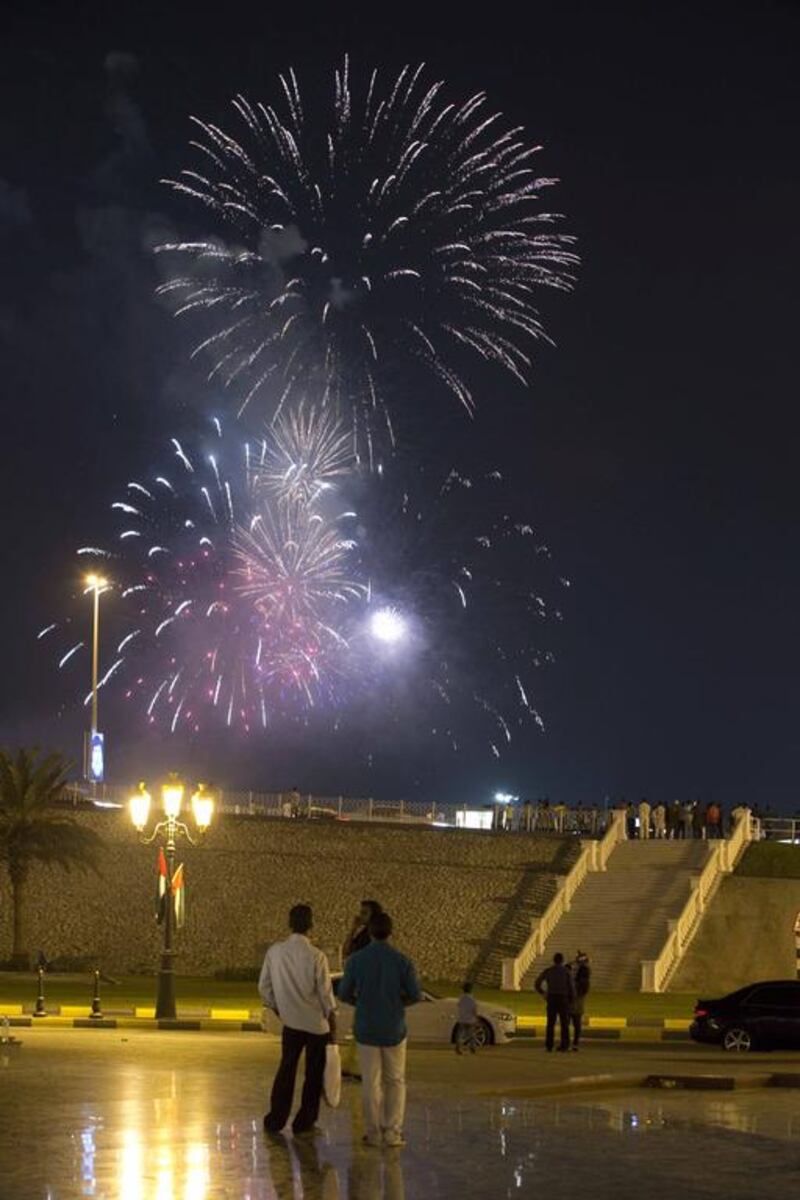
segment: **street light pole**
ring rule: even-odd
[[[197,837],[193,836],[186,824],[179,819],[185,786],[172,774],[162,788],[162,802],[165,819],[158,821],[149,837],[144,831],[149,818],[150,796],[143,782],[131,797],[129,804],[131,819],[144,844],[152,844],[157,838],[162,837],[167,876],[166,880],[164,922],[164,938],[158,977],[155,1014],[156,1019],[176,1019],[175,975],[174,968],[175,893],[174,889],[176,844],[179,837],[184,837],[192,845],[197,845],[209,828],[213,816],[214,804],[213,798],[205,793],[203,784],[199,784],[191,799],[191,806],[197,830]]]
[[[160,968],[158,976],[155,1015],[157,1019],[176,1019],[175,977],[174,970],[174,905],[172,891],[172,882],[175,870],[176,832],[176,820],[168,816],[166,822],[166,835],[165,854],[167,866],[167,889],[164,922],[164,937]]]
[[[98,674],[99,640],[99,605],[100,581],[97,577],[93,577],[93,629],[92,652],[92,688],[91,733],[96,733],[98,729]]]

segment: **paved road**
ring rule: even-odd
[[[56,1200],[84,1196],[130,1200],[211,1200],[218,1197],[258,1200],[436,1200],[498,1200],[502,1197],[634,1197],[783,1197],[792,1194],[797,1182],[800,1092],[773,1089],[707,1093],[664,1093],[628,1086],[531,1098],[520,1091],[564,1084],[570,1076],[602,1074],[627,1077],[675,1071],[692,1074],[800,1069],[800,1056],[751,1056],[739,1060],[693,1046],[597,1044],[576,1055],[546,1055],[539,1042],[517,1044],[458,1059],[448,1048],[411,1050],[407,1149],[401,1152],[363,1150],[358,1087],[347,1086],[342,1107],[322,1113],[326,1134],[313,1145],[265,1141],[261,1129],[265,1089],[278,1055],[276,1043],[253,1035],[25,1029],[22,1049],[0,1057],[0,1200]]]

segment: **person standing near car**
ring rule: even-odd
[[[349,957],[370,945],[369,924],[372,917],[383,911],[381,904],[373,899],[361,900],[359,911],[354,918],[342,948],[342,961],[344,966]],[[361,1081],[361,1075],[358,1068],[358,1058],[354,1039],[347,1043],[342,1058],[342,1077],[354,1081]]]
[[[384,911],[373,916],[369,923],[370,944],[347,960],[339,991],[340,1001],[355,1005],[355,1034],[362,1077],[362,1093],[366,1132],[363,1141],[371,1147],[404,1145],[403,1131],[406,1099],[405,1071],[407,1036],[404,1007],[421,1001],[422,994],[413,962],[388,943],[394,929],[391,917]]]
[[[457,1003],[457,1021],[455,1043],[455,1050],[458,1055],[463,1055],[463,1046],[467,1044],[472,1054],[476,1052],[476,1034],[479,1023],[477,1005],[472,992],[472,981],[465,981],[462,985],[462,993]]]
[[[336,1040],[335,1003],[327,960],[323,952],[311,944],[309,937],[313,924],[313,912],[308,904],[297,904],[289,911],[289,937],[268,947],[257,987],[264,1003],[283,1023],[281,1060],[272,1085],[269,1113],[264,1117],[264,1130],[270,1133],[279,1133],[287,1123],[291,1109],[299,1060],[304,1050],[306,1055],[305,1076],[300,1107],[291,1125],[295,1136],[312,1133],[319,1114],[328,1042]]]
[[[582,1023],[585,1012],[585,1001],[590,989],[590,982],[591,972],[588,955],[579,949],[572,965],[573,980],[575,993],[570,1012],[571,1023],[573,1028],[572,1051],[578,1051],[582,1030]]]
[[[354,918],[342,948],[342,955],[343,963],[352,955],[370,944],[369,923],[372,917],[383,911],[381,904],[373,899],[366,899],[361,901],[359,911]]]
[[[554,1047],[554,1037],[556,1020],[560,1027],[560,1041],[559,1050],[565,1052],[569,1050],[569,1028],[570,1012],[575,996],[575,988],[572,971],[564,963],[564,955],[557,952],[553,958],[553,964],[541,972],[535,982],[535,990],[546,999],[546,1031],[545,1048],[549,1053]]]

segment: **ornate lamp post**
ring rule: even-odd
[[[145,832],[149,816],[151,798],[144,783],[140,783],[137,790],[130,798],[129,805],[130,816],[143,844],[151,844],[161,837],[167,866],[167,900],[164,919],[164,942],[158,979],[155,1016],[159,1019],[176,1019],[174,971],[174,903],[172,893],[172,884],[175,868],[176,841],[183,836],[192,846],[199,843],[211,824],[214,808],[214,798],[205,793],[203,784],[199,784],[191,799],[191,804],[197,835],[193,836],[188,826],[180,818],[185,788],[176,775],[170,775],[161,790],[164,819],[157,821],[150,835]]]

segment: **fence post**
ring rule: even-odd
[[[369,796],[368,803],[368,819],[372,820],[373,816],[373,798]]]
[[[338,801],[338,816],[340,820],[342,818],[343,806],[343,797],[339,794]]]
[[[514,991],[518,991],[520,986],[519,983],[517,961],[514,957],[507,957],[502,959],[502,971],[501,986],[503,990]]]
[[[404,801],[401,799],[399,803],[399,814],[402,819],[404,815]]]
[[[641,960],[641,992],[646,993],[652,993],[656,991],[655,984],[655,968],[656,964],[654,960]]]

